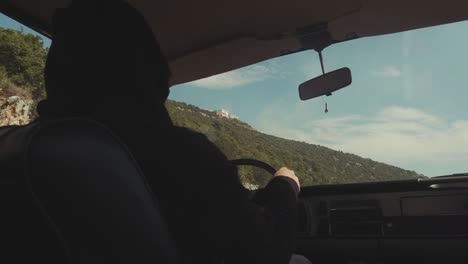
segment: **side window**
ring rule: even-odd
[[[0,13],[0,126],[15,125],[24,125],[30,123],[37,116],[35,110],[37,103],[45,97],[44,70],[45,62],[50,41],[46,38],[23,25]]]

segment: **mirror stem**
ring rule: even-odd
[[[324,75],[325,73],[325,71],[323,61],[322,53],[321,51],[317,52],[319,53],[319,58],[321,66],[322,72]]]

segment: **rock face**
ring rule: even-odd
[[[17,125],[24,125],[29,123],[32,121],[33,113],[33,100],[19,97],[20,96],[12,96],[7,98],[0,98],[0,126]]]

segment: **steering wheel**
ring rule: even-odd
[[[274,175],[277,170],[272,166],[265,162],[253,159],[238,159],[234,160],[230,160],[230,164],[231,163],[237,166],[242,165],[254,166],[260,168],[261,168],[267,171],[271,174]]]

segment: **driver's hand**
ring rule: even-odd
[[[285,167],[281,167],[274,175],[275,177],[278,176],[282,176],[287,177],[293,179],[296,183],[298,187],[298,190],[300,190],[300,185],[298,177],[296,176],[294,171],[289,169]]]

